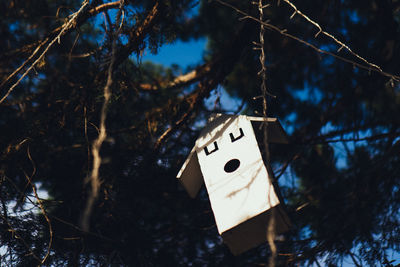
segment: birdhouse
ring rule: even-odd
[[[255,133],[262,132],[260,125],[266,120],[268,124],[268,141],[272,143],[287,143],[287,137],[278,120],[274,118],[253,117],[241,115],[230,115],[216,114],[211,116],[207,124],[201,133],[188,157],[184,163],[177,176],[190,196],[195,198],[204,181],[210,200],[218,231],[233,254],[237,255],[266,241],[268,224],[271,218],[274,217],[275,233],[279,234],[288,230],[290,223],[284,211],[278,192],[271,179],[272,175],[264,163]]]

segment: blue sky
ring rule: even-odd
[[[204,39],[193,40],[185,42],[179,40],[173,43],[164,45],[159,48],[157,54],[151,54],[149,50],[146,50],[143,56],[142,61],[151,61],[154,63],[161,64],[165,66],[170,66],[173,64],[177,64],[185,68],[186,66],[193,65],[201,63],[203,54],[206,48],[207,40],[203,38]]]

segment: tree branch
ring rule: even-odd
[[[120,65],[132,52],[138,49],[138,48],[154,25],[160,13],[159,7],[160,5],[158,1],[157,1],[147,15],[144,21],[133,31],[129,32],[129,38],[128,43],[117,52],[115,62],[116,67]]]
[[[310,43],[300,38],[288,33],[286,29],[281,29],[271,24],[256,18],[243,11],[232,5],[221,0],[214,0],[223,5],[233,9],[240,14],[244,16],[242,19],[249,19],[257,22],[265,26],[269,29],[279,33],[280,34],[303,44],[311,48],[320,53],[328,55],[350,64],[365,70],[372,71],[376,72],[391,79],[395,81],[400,82],[400,76],[389,73],[384,71],[378,66],[369,62],[357,54],[352,51],[348,46],[343,43],[339,41],[332,35],[326,32],[322,31],[321,27],[319,27],[322,33],[334,40],[336,43],[340,45],[338,52],[343,48],[346,48],[351,54],[359,59],[365,63],[365,65],[358,63],[354,61],[340,56],[334,53],[321,49]],[[297,11],[298,14],[303,14]]]
[[[89,18],[91,16],[92,16],[96,15],[101,12],[105,11],[109,9],[114,9],[119,8],[120,4],[121,4],[121,0],[113,2],[103,4],[93,8],[88,11]]]
[[[107,73],[107,81],[103,91],[104,99],[100,115],[100,122],[98,138],[93,142],[92,149],[93,161],[93,165],[90,177],[91,187],[91,192],[87,200],[85,209],[84,210],[81,222],[81,225],[84,231],[88,231],[90,224],[90,218],[93,206],[96,199],[97,199],[100,188],[99,170],[101,165],[102,159],[100,155],[100,151],[101,147],[107,136],[106,129],[106,122],[108,105],[110,100],[111,94],[111,87],[113,83],[113,74],[115,59],[117,39],[120,32],[121,27],[115,32],[111,34],[112,41],[111,60]],[[124,2],[123,0],[119,4],[119,9],[116,20],[116,23],[119,24],[121,20],[122,10]],[[110,27],[112,29],[111,24]]]
[[[101,12],[106,10],[118,7],[121,1],[117,1],[100,5],[96,7],[89,10],[85,13],[85,7],[89,4],[88,0],[85,0],[78,11],[70,15],[70,19],[65,23],[61,26],[55,29],[50,33],[48,37],[41,41],[37,44],[32,44],[25,46],[17,51],[23,50],[24,51],[28,51],[36,47],[33,53],[12,73],[0,84],[0,88],[4,86],[7,82],[22,70],[36,55],[42,48],[52,37],[52,35],[56,35],[51,42],[47,45],[45,49],[42,53],[31,65],[24,73],[16,83],[11,86],[3,98],[0,99],[0,104],[5,100],[14,89],[26,76],[35,66],[39,62],[43,59],[45,55],[52,46],[56,41],[60,42],[61,37],[67,34],[72,30],[77,28],[89,18],[96,15]],[[15,53],[14,51],[11,55]]]
[[[168,82],[166,82],[160,86],[159,86],[152,84],[143,84],[139,85],[140,89],[147,91],[155,91],[159,89],[160,89],[160,87],[169,89],[183,87],[198,81],[204,77],[204,76],[208,75],[211,70],[211,67],[212,63],[208,62],[185,74],[181,75],[177,77],[172,81]]]
[[[0,104],[5,100],[14,89],[39,62],[43,59],[47,52],[53,45],[57,40],[60,44],[60,41],[61,37],[71,29],[71,28],[76,27],[76,23],[78,18],[84,9],[89,5],[89,1],[88,0],[84,0],[79,10],[76,12],[70,15],[70,19],[66,22],[64,23],[60,32],[46,47],[45,49],[40,55],[22,75],[9,89],[5,95],[0,99]],[[25,65],[29,60],[33,58],[43,44],[41,44],[35,49],[34,53],[21,65]],[[14,75],[18,72],[15,72],[11,75]],[[6,80],[10,80],[9,76]],[[20,66],[19,70],[23,68],[21,67]]]

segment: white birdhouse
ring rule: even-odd
[[[259,126],[266,119],[268,123],[268,140],[272,143],[287,143],[287,137],[278,120],[274,118],[253,117],[241,115],[230,115],[216,114],[211,116],[208,123],[203,130],[177,176],[191,197],[195,198],[204,180],[206,186],[219,233],[234,255],[239,254],[266,241],[268,224],[272,213],[275,220],[275,233],[279,234],[288,230],[290,223],[284,211],[276,189],[272,183],[259,148],[254,130],[261,132]]]

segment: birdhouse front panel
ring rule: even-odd
[[[209,196],[214,214],[218,230],[220,234],[261,213],[280,203],[269,180],[267,171],[262,159],[251,122],[246,116],[239,116],[225,120],[217,126],[202,133],[196,144],[196,152],[200,167]]]

